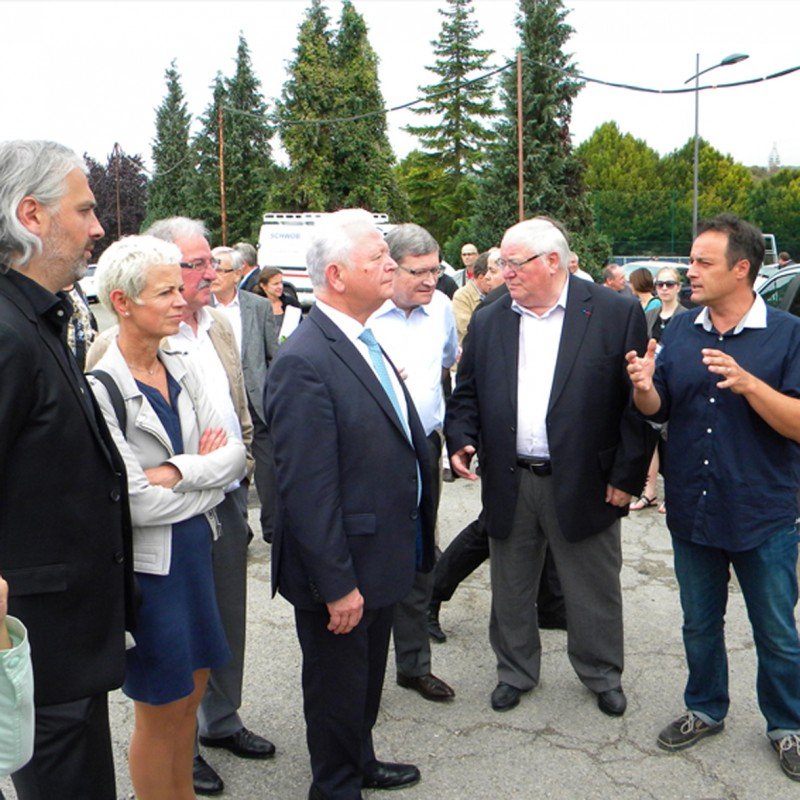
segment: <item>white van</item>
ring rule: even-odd
[[[298,298],[304,307],[312,305],[314,300],[311,283],[307,272],[305,256],[315,228],[329,214],[320,212],[290,213],[273,212],[264,214],[258,242],[258,264],[262,267],[277,267],[283,272],[284,279],[295,287]],[[372,214],[377,226],[385,234],[391,227],[386,214]]]

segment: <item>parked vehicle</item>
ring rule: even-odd
[[[307,308],[313,304],[314,298],[310,279],[307,270],[305,256],[313,234],[315,226],[325,219],[327,213],[308,212],[304,213],[264,213],[258,241],[258,262],[260,267],[276,267],[282,271],[285,279],[294,286],[300,303]],[[373,214],[377,227],[385,234],[391,227],[386,214]]]
[[[96,287],[96,280],[95,273],[97,264],[92,264],[87,267],[87,271],[83,278],[80,279],[79,283],[89,303],[94,303],[98,302],[98,299]]]
[[[795,264],[783,268],[755,288],[767,304],[795,315],[800,316],[800,264]]]

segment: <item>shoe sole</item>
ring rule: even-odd
[[[696,744],[701,740],[710,736],[721,733],[724,729],[724,722],[709,728],[688,741],[676,744],[666,742],[659,737],[657,739],[657,745],[662,749],[670,752],[674,752],[686,749]]]

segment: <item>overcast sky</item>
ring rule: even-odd
[[[217,71],[232,74],[239,30],[245,34],[267,101],[279,95],[309,0],[158,0],[0,0],[0,139],[48,137],[103,160],[117,141],[127,153],[141,153],[149,163],[155,112],[165,93],[164,70],[175,57],[191,113],[199,118],[210,101],[209,85]],[[701,79],[702,84],[759,78],[799,64],[800,1],[786,0],[567,0],[568,20],[575,31],[568,45],[581,72],[594,78],[664,89],[679,88],[695,71],[695,56],[699,51],[701,70],[736,52],[748,53],[748,61],[719,69]],[[700,133],[715,147],[747,165],[766,165],[774,144],[783,165],[800,165],[800,77],[800,73],[746,87],[702,92],[700,98]],[[371,43],[379,54],[381,86],[388,107],[417,98],[419,86],[432,81],[425,67],[433,61],[431,42],[440,30],[439,0],[353,0],[367,21]],[[663,154],[681,146],[694,134],[694,95],[649,95],[588,84],[575,101],[572,128],[575,145],[587,138],[598,125],[610,119]],[[518,38],[514,24],[516,0],[475,0],[476,17],[484,33],[478,44],[494,50],[496,65],[513,57]],[[389,115],[392,142],[400,158],[416,145],[400,128],[421,121],[408,111]],[[327,0],[332,19],[339,19],[340,0]]]

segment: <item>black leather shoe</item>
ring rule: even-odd
[[[439,618],[441,603],[437,602],[431,602],[427,610],[427,619],[428,633],[431,639],[439,643],[445,642],[447,637],[440,625]]]
[[[211,766],[199,754],[193,757],[193,786],[194,790],[197,795],[210,796],[221,794],[224,789],[224,784],[221,778]]]
[[[491,707],[496,711],[505,711],[510,710],[517,706],[521,695],[525,692],[504,682],[500,682],[493,691],[491,695]]]
[[[604,691],[597,694],[597,700],[599,709],[604,713],[610,716],[620,717],[625,713],[627,706],[627,699],[621,687]]]
[[[395,789],[411,786],[419,782],[420,778],[420,771],[415,765],[377,761],[370,771],[363,776],[362,783],[363,788],[376,789]]]
[[[243,727],[233,735],[219,738],[200,736],[199,740],[202,745],[213,748],[224,748],[239,757],[254,759],[268,758],[275,755],[275,746],[265,738]]]
[[[402,687],[412,689],[416,691],[425,699],[438,702],[450,700],[455,696],[454,690],[441,679],[430,673],[429,674],[420,676],[405,676],[397,673],[397,684]]]

